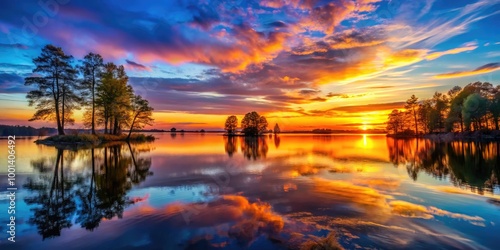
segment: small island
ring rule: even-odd
[[[266,117],[259,115],[257,112],[253,111],[245,115],[241,122],[241,131],[238,131],[238,118],[234,115],[227,117],[224,128],[226,132],[222,135],[227,136],[238,136],[253,137],[262,136],[267,133],[272,134],[270,133],[279,134],[280,132],[279,124],[275,124],[274,130],[268,130],[268,123]]]
[[[127,142],[133,141],[140,142],[154,140],[154,136],[141,134],[131,134],[135,131],[139,131],[144,127],[153,123],[152,113],[153,109],[147,100],[140,95],[135,94],[134,90],[128,82],[128,78],[123,65],[117,65],[113,63],[104,63],[102,56],[94,53],[88,53],[79,64],[75,62],[73,56],[67,54],[59,47],[52,45],[45,45],[39,57],[32,59],[35,66],[31,76],[25,78],[25,85],[34,87],[26,96],[29,102],[29,106],[34,106],[36,111],[30,121],[39,120],[50,120],[55,121],[57,128],[57,134],[34,142],[54,146],[96,146],[108,142],[122,141]],[[74,133],[69,135],[65,133],[65,125],[73,125],[75,121],[73,117],[74,111],[84,108],[84,115],[83,122],[85,127],[89,129],[89,133],[82,134]],[[97,126],[103,127],[102,133],[97,133]]]

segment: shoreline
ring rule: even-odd
[[[59,149],[75,149],[90,148],[104,146],[107,144],[120,143],[127,143],[148,142],[153,141],[156,139],[153,135],[137,134],[132,134],[129,139],[125,134],[120,135],[98,134],[94,135],[90,134],[80,134],[78,135],[56,135],[47,137],[47,138],[35,140],[34,142],[38,145],[42,145],[51,146],[55,147]]]
[[[495,130],[493,131],[478,131],[456,132],[444,132],[427,134],[415,136],[416,135],[401,135],[387,134],[387,137],[398,139],[410,139],[419,138],[442,142],[461,141],[500,141],[500,131]]]

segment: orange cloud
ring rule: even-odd
[[[477,75],[492,72],[500,69],[500,63],[490,63],[479,67],[473,70],[465,71],[459,71],[448,73],[439,74],[434,76],[434,78],[440,79],[455,78],[467,76]]]
[[[468,46],[456,48],[444,51],[438,52],[434,52],[429,54],[425,57],[427,61],[428,60],[434,60],[440,57],[445,55],[456,54],[468,51],[471,51],[477,48],[479,46],[472,45],[468,45]]]
[[[219,43],[205,44],[187,44],[175,49],[163,48],[159,48],[154,51],[148,50],[138,53],[137,58],[144,62],[163,61],[175,64],[181,64],[191,62],[218,66],[224,72],[240,72],[244,70],[249,66],[253,64],[259,64],[270,61],[280,52],[286,48],[285,43],[290,34],[282,32],[271,32],[266,36],[250,27],[244,26],[234,27],[234,35],[229,43],[221,37]]]
[[[404,49],[406,50],[402,50],[390,53],[385,57],[384,62],[384,66],[388,68],[391,68],[400,67],[412,64],[421,61],[423,57],[427,52],[427,50],[421,49]]]

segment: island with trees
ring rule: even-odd
[[[238,131],[238,118],[234,115],[228,116],[225,122],[225,127],[224,125],[225,132],[224,136],[239,136],[252,137],[261,136],[267,133],[273,133],[278,134],[281,132],[278,124],[275,124],[274,130],[269,130],[268,127],[269,126],[266,117],[259,115],[257,112],[254,111],[247,113],[244,117],[241,122],[241,129],[242,130]]]
[[[29,102],[29,106],[34,106],[36,111],[30,121],[39,120],[48,120],[55,121],[58,134],[35,142],[49,145],[66,144],[98,144],[110,141],[139,141],[154,140],[154,136],[147,136],[143,134],[131,134],[147,125],[151,125],[153,121],[152,115],[153,109],[147,100],[135,94],[133,88],[128,82],[128,77],[123,66],[112,63],[105,63],[103,59],[99,54],[89,53],[79,62],[75,62],[74,57],[65,53],[62,48],[51,45],[45,45],[39,57],[32,59],[36,67],[30,76],[25,78],[25,85],[33,88],[26,96]],[[83,122],[85,127],[90,129],[90,134],[72,134],[68,136],[65,132],[66,126],[74,124],[73,112],[82,108],[85,108]],[[103,127],[103,133],[97,133],[97,127]]]
[[[446,93],[435,92],[432,98],[420,101],[414,94],[409,98],[402,109],[395,109],[388,116],[387,126],[388,136],[397,137],[423,137],[433,139],[447,140],[464,139],[500,139],[499,121],[500,113],[500,85],[494,86],[487,82],[477,82],[468,84],[464,87],[456,86],[451,89]]]

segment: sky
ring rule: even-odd
[[[31,75],[34,66],[32,61],[46,44],[54,44],[75,57],[75,64],[88,52],[100,53],[105,61],[124,65],[135,92],[149,100],[154,109],[155,128],[168,129],[172,127],[188,130],[222,130],[227,115],[237,115],[240,121],[247,112],[256,111],[267,118],[271,129],[277,122],[282,130],[308,130],[316,128],[347,129],[371,129],[384,128],[388,113],[393,109],[402,107],[404,101],[414,94],[421,99],[430,98],[436,91],[447,92],[450,88],[478,81],[500,84],[500,0],[423,0],[417,1],[389,0],[262,0],[223,0],[117,1],[42,0],[38,1],[4,1],[0,10],[0,104],[3,113],[0,124],[56,127],[52,121],[27,122],[34,112],[24,97],[32,87],[24,87],[24,78]],[[77,112],[75,128],[81,128],[81,112]]]

